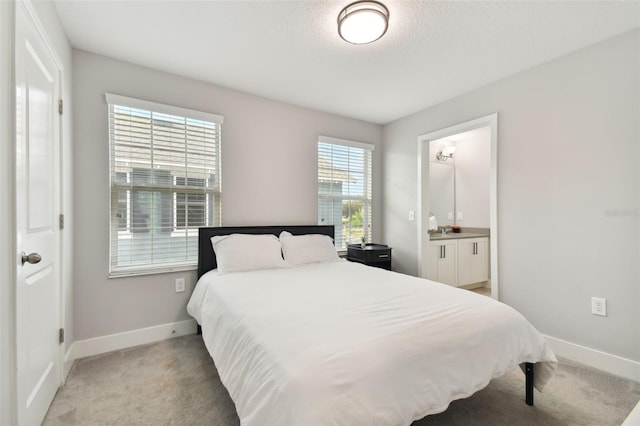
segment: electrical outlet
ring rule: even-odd
[[[453,212],[448,212],[448,220],[454,220],[454,216]]]
[[[179,278],[175,280],[175,292],[177,293],[186,291],[185,290],[185,278]]]
[[[591,313],[595,315],[606,316],[606,298],[592,297],[591,301],[592,309]]]
[[[458,217],[455,219],[461,221],[464,220],[463,217],[463,212],[457,212],[456,216]]]

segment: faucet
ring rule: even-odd
[[[448,230],[446,227],[442,227],[441,230],[442,236],[445,236],[447,234]]]

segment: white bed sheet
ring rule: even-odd
[[[204,341],[216,365],[222,381],[234,402],[242,425],[350,425],[406,425],[427,415],[444,411],[451,401],[469,396],[516,365],[526,362],[536,363],[535,386],[540,391],[555,371],[556,359],[543,336],[515,310],[488,297],[425,280],[345,261],[284,269],[243,272],[220,275],[214,270],[204,275],[199,281],[188,305],[188,311],[202,325]]]

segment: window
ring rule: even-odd
[[[335,245],[338,250],[346,250],[347,244],[366,242],[371,242],[372,206],[372,159],[373,145],[322,136],[318,140],[318,225],[335,225]]]
[[[221,225],[221,185],[220,142],[223,117],[211,114],[109,94],[105,97],[109,106],[110,181],[110,276],[116,276],[190,269],[197,263],[197,236],[199,227]]]

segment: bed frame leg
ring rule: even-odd
[[[525,363],[526,390],[526,404],[530,406],[534,405],[534,363]]]

